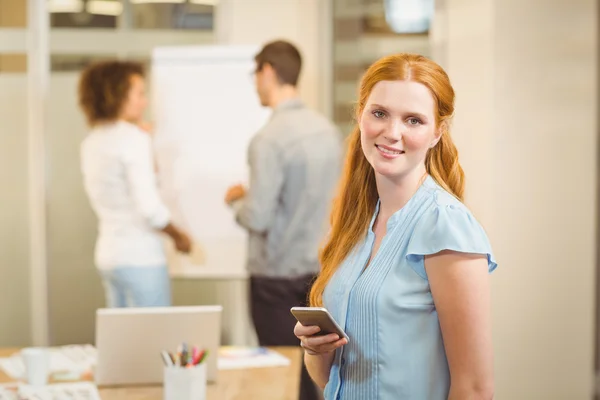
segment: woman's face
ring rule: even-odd
[[[425,159],[428,150],[436,144],[440,137],[440,133],[436,123],[436,106],[434,98],[428,88],[420,83],[412,81],[380,81],[374,86],[360,117],[359,123],[362,149],[366,158],[374,169],[376,174],[397,181],[413,172],[421,174],[425,172]]]
[[[122,109],[121,115],[121,119],[134,123],[138,123],[142,118],[147,105],[147,100],[145,90],[145,83],[143,77],[136,75],[130,76],[130,89]]]

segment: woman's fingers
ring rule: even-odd
[[[339,336],[334,333],[329,334],[317,336],[304,336],[302,339],[305,344],[312,348],[324,345],[329,344],[338,340]]]
[[[347,339],[343,338],[339,339],[338,334],[331,334],[320,337],[304,337],[302,340],[302,347],[311,351],[310,354],[315,353],[317,354],[322,353],[327,353],[333,351],[342,346],[348,343]]]
[[[329,343],[319,346],[316,350],[321,353],[325,353],[329,352],[334,351],[338,348],[348,343],[345,337],[334,342]]]
[[[306,350],[308,354],[316,355],[330,352],[348,343],[347,339],[343,338],[340,338],[338,334],[334,333],[323,335],[316,335],[322,330],[317,326],[304,326],[298,322],[294,329],[294,333],[301,341],[301,346]]]
[[[320,327],[318,326],[304,326],[298,322],[295,327],[294,330],[294,334],[299,338],[303,337],[304,336],[310,336],[314,335],[319,332],[320,332]]]

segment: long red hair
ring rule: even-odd
[[[360,83],[356,113],[356,120],[361,115],[374,86],[381,81],[408,80],[418,82],[428,87],[436,101],[436,126],[442,129],[442,135],[438,143],[426,154],[425,166],[428,174],[443,188],[462,201],[464,192],[464,173],[458,161],[458,153],[448,131],[449,121],[453,114],[455,94],[446,73],[438,64],[423,56],[413,54],[401,53],[382,58],[369,67]],[[321,306],[324,289],[339,266],[365,235],[376,206],[378,199],[374,170],[365,157],[361,145],[360,130],[357,124],[350,136],[344,171],[333,207],[330,234],[320,253],[321,272],[313,284],[310,294],[310,305]]]

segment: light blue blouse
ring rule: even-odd
[[[449,392],[450,378],[438,317],[424,266],[424,256],[446,250],[487,255],[489,272],[497,267],[486,233],[467,208],[428,176],[424,182],[405,206],[388,219],[387,232],[381,243],[379,250],[365,270],[375,239],[372,227],[378,212],[378,205],[365,238],[340,266],[325,289],[323,300],[324,305],[349,336],[349,344],[337,350],[325,393],[325,399],[387,400],[392,399],[429,400],[446,400]]]

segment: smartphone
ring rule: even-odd
[[[321,331],[316,335],[323,335],[332,333],[336,333],[341,338],[345,338],[349,340],[348,336],[336,322],[326,308],[320,307],[292,307],[291,312],[298,321],[304,326],[311,326],[315,325],[320,327]]]

